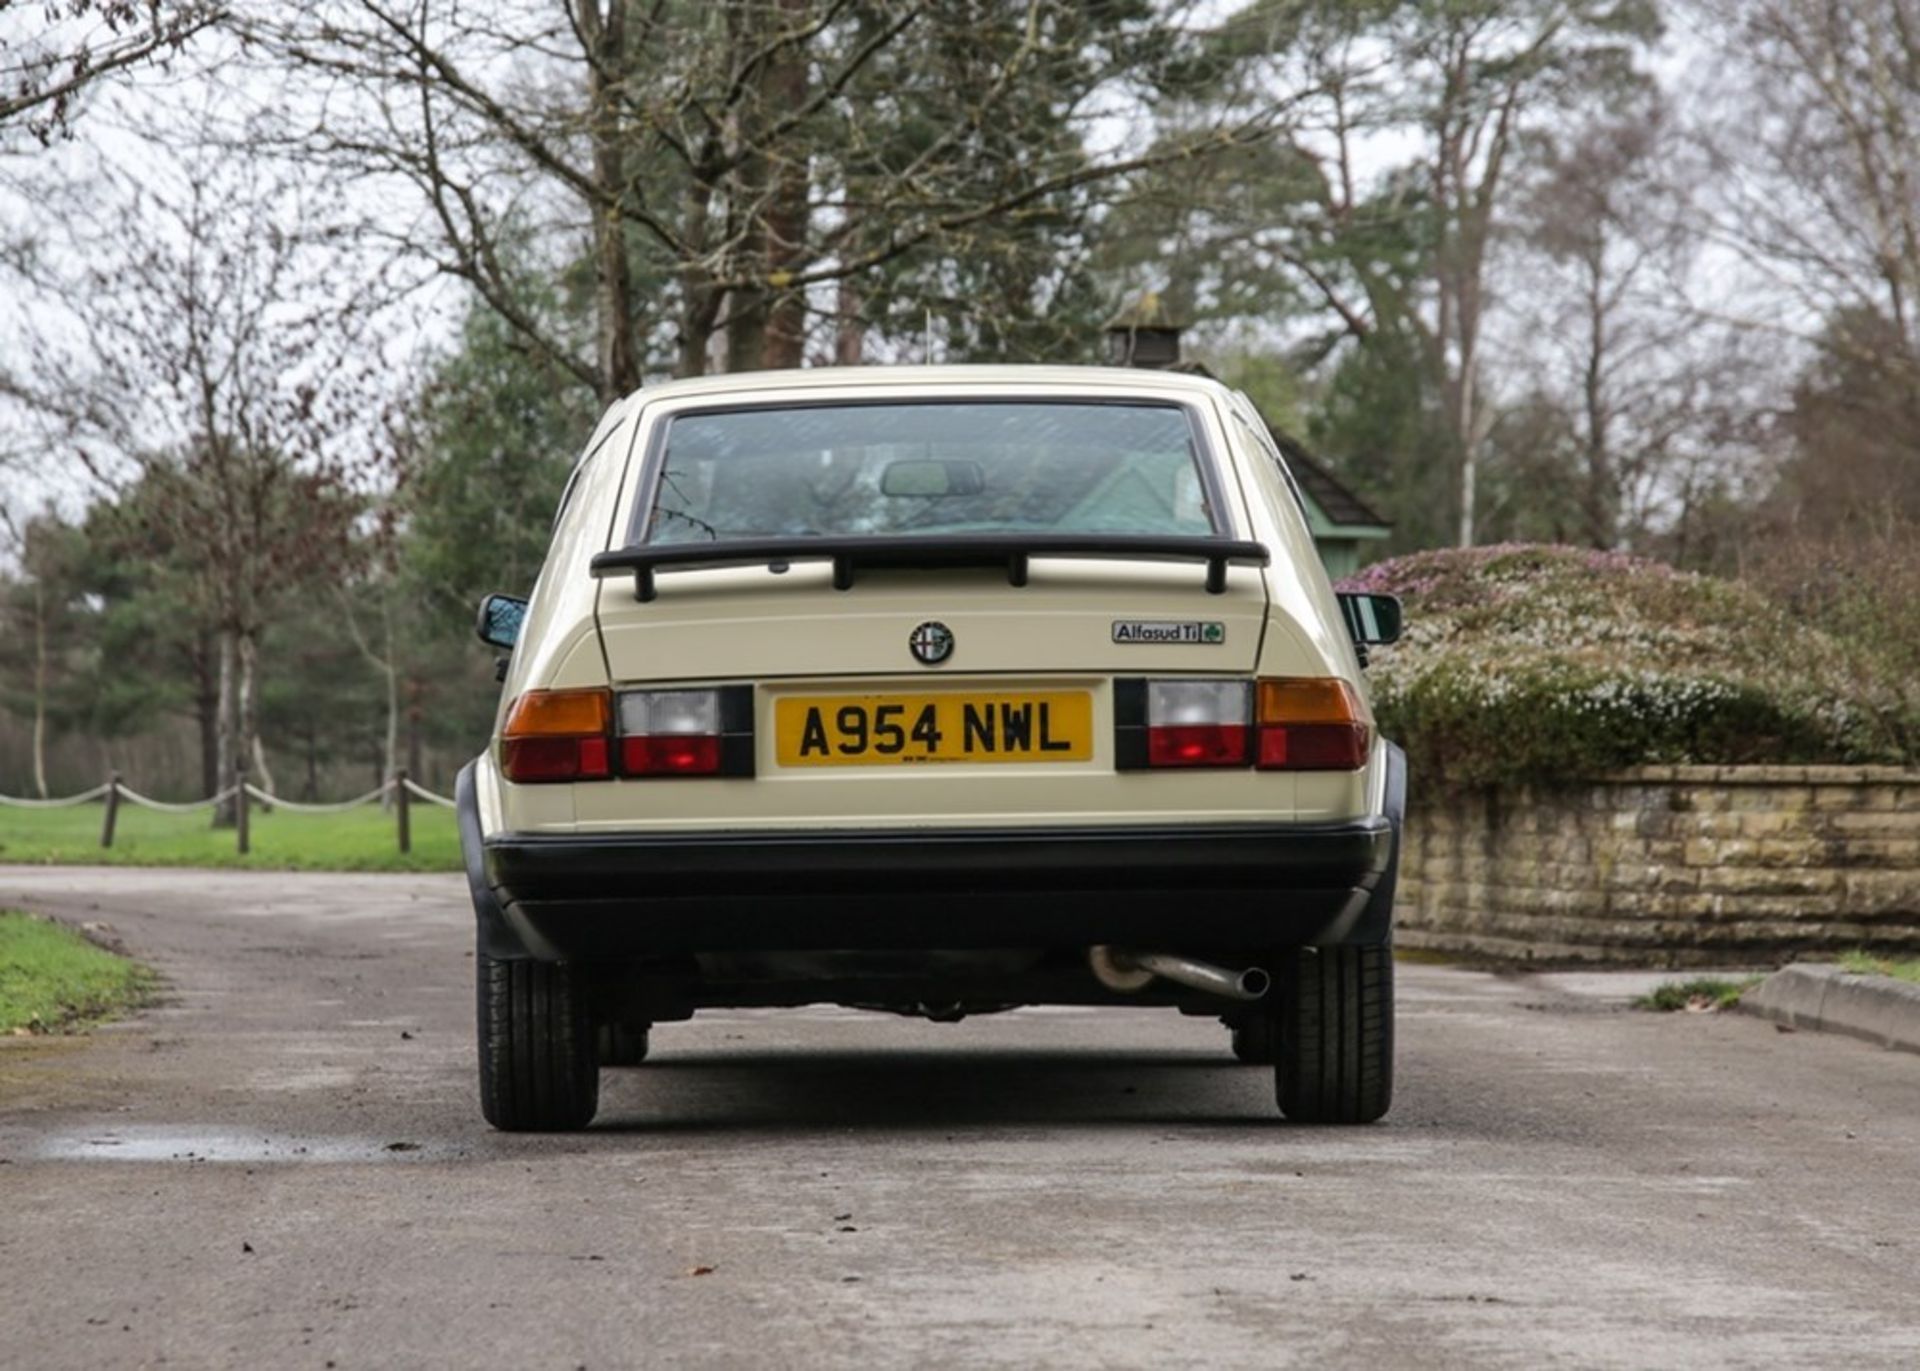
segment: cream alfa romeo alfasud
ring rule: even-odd
[[[480,1094],[487,1120],[511,1130],[579,1129],[596,1114],[599,1069],[641,1062],[651,1026],[709,1008],[834,1003],[948,1020],[1031,1004],[1154,1005],[1222,1018],[1240,1059],[1272,1064],[1279,1110],[1298,1122],[1368,1123],[1389,1108],[1393,1034],[1391,920],[1405,787],[1403,755],[1376,731],[1362,670],[1367,645],[1397,636],[1400,606],[1388,597],[1336,596],[1317,556],[1297,485],[1246,397],[1204,377],[1126,369],[957,366],[760,373],[675,382],[635,393],[605,415],[563,494],[547,560],[529,599],[488,597],[480,636],[509,652],[494,738],[458,781],[459,821],[477,925]]]

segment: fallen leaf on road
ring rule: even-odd
[[[241,1248],[242,1253],[251,1254],[256,1250],[252,1248],[249,1242],[243,1241]]]
[[[715,1269],[712,1265],[698,1265],[691,1268],[687,1271],[687,1275],[692,1276],[705,1276],[713,1273]]]
[[[1788,1034],[1796,1032],[1796,1029],[1790,1025],[1779,1023],[1774,1024],[1776,1033]]]

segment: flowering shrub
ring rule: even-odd
[[[1339,588],[1398,594],[1406,604],[1406,630],[1399,644],[1375,649],[1369,674],[1382,729],[1407,748],[1416,773],[1466,785],[1512,780],[1573,780],[1640,763],[1902,763],[1920,759],[1920,700],[1914,687],[1855,644],[1829,636],[1751,588],[1622,554],[1553,546],[1511,544],[1416,554],[1366,568]]]

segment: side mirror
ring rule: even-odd
[[[500,594],[490,594],[481,601],[476,622],[476,634],[485,643],[509,651],[516,645],[528,604],[526,599]]]
[[[980,495],[985,489],[985,473],[979,463],[973,461],[928,459],[905,459],[890,462],[882,473],[881,492],[890,497],[937,498]]]
[[[1386,594],[1341,592],[1337,597],[1353,641],[1362,647],[1389,644],[1398,640],[1402,630],[1402,606],[1398,597]]]

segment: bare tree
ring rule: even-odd
[[[1258,42],[1293,48],[1291,71],[1318,95],[1293,140],[1295,205],[1253,235],[1255,249],[1276,259],[1315,296],[1349,337],[1364,341],[1383,331],[1409,336],[1439,403],[1454,466],[1455,529],[1461,545],[1475,541],[1479,457],[1494,417],[1484,373],[1487,323],[1496,301],[1490,275],[1494,248],[1527,155],[1553,125],[1637,85],[1636,54],[1658,28],[1649,6],[1577,0],[1427,0],[1377,7],[1328,3],[1301,9],[1250,5],[1249,19],[1270,26]],[[1419,138],[1419,155],[1382,176],[1376,170],[1381,136]]]
[[[1790,455],[1775,502],[1775,521],[1814,524],[1822,536],[1888,536],[1887,522],[1920,518],[1920,225],[1920,4],[1913,0],[1699,0],[1694,9],[1710,39],[1737,57],[1723,65],[1700,125],[1719,173],[1718,237],[1751,271],[1725,312],[1737,326],[1769,340],[1786,366],[1775,366],[1774,435]]]
[[[48,798],[46,754],[50,676],[48,579],[44,562],[42,529],[30,521],[24,525],[0,506],[0,530],[6,534],[5,552],[19,563],[28,584],[16,589],[15,619],[26,619],[26,636],[31,642],[30,690],[32,705],[31,753],[35,793],[40,799]]]
[[[177,188],[155,190],[167,160],[157,154],[137,180],[108,174],[112,246],[75,224],[77,250],[94,247],[88,265],[56,283],[62,313],[37,335],[33,356],[11,382],[48,423],[49,455],[70,460],[117,494],[156,548],[185,549],[218,637],[218,774],[257,763],[260,640],[278,605],[321,579],[339,575],[357,554],[354,538],[379,461],[365,419],[378,405],[380,361],[367,348],[350,260],[310,235],[326,216],[294,186],[270,182],[258,167],[199,161],[180,166]]]
[[[12,16],[4,12],[13,6],[0,4],[0,131],[20,127],[44,144],[67,127],[77,102],[87,88],[102,77],[178,52],[194,35],[224,17],[225,5],[193,0],[49,0],[41,5],[19,5]]]
[[[1788,304],[1787,315],[1747,315],[1755,325],[1796,327],[1808,337],[1848,311],[1865,311],[1886,320],[1907,343],[1907,357],[1884,359],[1903,370],[1911,366],[1920,318],[1920,2],[1907,0],[1695,0],[1715,49],[1735,56],[1721,65],[1720,113],[1701,120],[1721,173],[1720,234],[1766,275],[1769,299]]]
[[[838,327],[840,356],[860,329],[845,317],[862,281],[912,256],[978,249],[980,238],[1147,167],[1193,161],[1268,137],[1292,102],[1280,99],[1167,144],[1095,157],[1058,129],[1088,127],[1118,100],[1140,95],[1182,41],[1169,4],[1145,30],[1065,0],[863,3],[852,0],[729,0],[711,5],[549,0],[508,11],[473,12],[438,0],[356,0],[353,4],[244,26],[259,50],[310,74],[327,92],[324,113],[287,134],[300,150],[351,173],[395,176],[417,192],[424,217],[388,233],[394,246],[467,283],[527,341],[606,400],[634,388],[644,371],[799,365],[813,317]],[[577,263],[589,267],[595,324],[591,340],[573,336],[550,294]],[[983,150],[1010,125],[1034,132],[987,177]]]
[[[1694,210],[1665,151],[1668,126],[1658,105],[1599,118],[1554,148],[1522,186],[1500,268],[1510,281],[1510,321],[1497,351],[1512,375],[1530,377],[1537,395],[1563,414],[1576,474],[1578,525],[1566,532],[1596,547],[1609,548],[1646,526],[1657,504],[1665,504],[1678,446],[1700,426],[1713,329],[1695,313],[1687,290],[1700,240]]]

